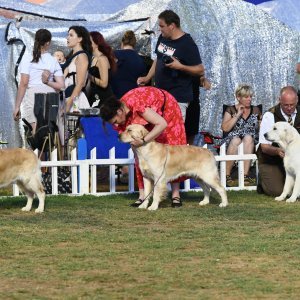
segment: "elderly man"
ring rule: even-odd
[[[297,97],[297,90],[291,86],[283,87],[280,92],[279,103],[264,114],[261,124],[259,136],[259,141],[260,145],[257,152],[259,173],[259,183],[257,188],[258,192],[264,193],[271,196],[278,196],[282,193],[285,179],[285,173],[283,163],[284,151],[275,144],[273,144],[265,139],[264,134],[272,129],[274,123],[281,121],[286,121],[293,125],[300,133],[300,109],[297,105],[298,98]]]

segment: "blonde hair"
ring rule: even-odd
[[[122,41],[123,45],[129,45],[133,47],[134,48],[136,44],[136,38],[134,32],[131,30],[129,30],[125,32],[122,38]]]
[[[240,84],[235,90],[235,94],[236,98],[241,97],[245,97],[250,96],[252,97],[254,93],[252,87],[250,85],[246,84]]]

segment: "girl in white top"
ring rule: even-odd
[[[39,29],[36,33],[33,51],[32,55],[28,54],[25,54],[21,61],[20,68],[21,77],[17,93],[16,101],[13,116],[16,121],[20,119],[21,115],[20,109],[22,104],[22,117],[26,119],[31,125],[34,133],[36,129],[36,118],[34,114],[34,109],[35,93],[42,93],[55,92],[64,88],[64,77],[60,66],[56,59],[51,54],[47,52],[50,46],[52,35],[47,29]],[[45,79],[42,75],[44,71],[48,71],[50,75]]]

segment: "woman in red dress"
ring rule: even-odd
[[[143,140],[136,140],[132,142],[132,146],[138,147],[153,140],[161,143],[173,145],[181,145],[186,144],[186,140],[185,129],[180,109],[176,100],[172,95],[165,91],[154,87],[146,86],[148,87],[139,87],[129,91],[119,100],[112,98],[104,102],[100,109],[100,115],[103,120],[112,124],[116,130],[120,133],[124,131],[129,124],[139,124],[145,126],[149,132]],[[144,191],[143,178],[140,169],[136,163],[136,171],[139,190],[139,199],[131,205],[138,206],[144,201]],[[172,191],[172,207],[178,207],[182,205],[179,193],[179,182],[175,181],[171,183]]]

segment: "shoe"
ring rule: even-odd
[[[245,175],[244,178],[244,186],[255,186],[256,184],[256,179],[247,175]]]
[[[129,205],[132,207],[138,207],[145,201],[143,199],[139,199],[135,201],[135,202]]]
[[[229,175],[226,175],[226,186],[229,187],[234,187],[238,186],[238,181],[235,179],[231,179],[233,178]]]
[[[172,202],[171,206],[174,208],[181,207],[182,205],[181,199],[178,197],[174,197],[173,199],[172,197]]]

